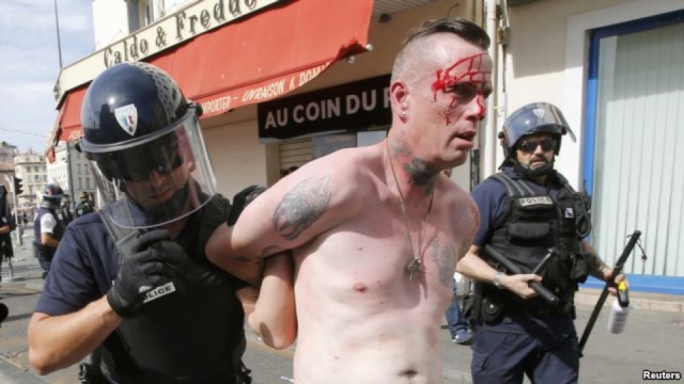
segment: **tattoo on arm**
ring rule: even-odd
[[[435,239],[432,244],[432,252],[433,258],[439,269],[439,279],[442,284],[448,287],[451,287],[456,265],[456,252],[454,248],[451,244],[448,244],[442,248],[440,245],[439,239]]]
[[[328,207],[331,196],[331,192],[329,186],[330,181],[329,176],[323,176],[321,177],[314,177],[304,180],[295,186],[291,191],[286,194],[276,208],[273,217],[273,224],[276,231],[286,240],[292,240],[296,238],[306,229],[319,219]]]

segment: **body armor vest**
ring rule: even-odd
[[[235,279],[209,262],[204,253],[206,242],[217,226],[225,222],[230,205],[225,199],[215,197],[191,217],[185,228],[193,233],[183,234],[183,239],[191,239],[190,244],[181,244],[191,261],[187,263],[182,281],[174,281],[176,292],[144,304],[142,313],[138,316],[124,321],[105,341],[102,356],[104,363],[102,370],[120,383],[232,383],[240,372],[241,358],[247,346],[243,330],[244,314],[241,305],[235,295]],[[120,200],[98,211],[114,240],[119,251],[119,264],[127,256],[132,238],[138,235],[139,230],[117,227],[107,216],[112,215],[132,221],[126,201]]]
[[[544,269],[537,273],[543,278],[542,283],[558,297],[561,305],[571,302],[578,283],[586,281],[590,269],[580,248],[582,239],[588,232],[589,219],[588,215],[587,200],[573,190],[560,174],[550,175],[557,178],[563,185],[555,196],[536,193],[527,180],[521,179],[513,179],[504,173],[498,173],[492,177],[506,186],[510,200],[509,214],[505,222],[493,232],[490,245],[519,267],[525,273],[532,272],[552,247],[557,249],[558,254],[552,258]],[[547,305],[539,298],[527,301],[508,291],[493,292],[505,302],[516,301],[535,307]]]

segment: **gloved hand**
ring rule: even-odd
[[[227,220],[227,224],[230,226],[234,225],[242,211],[257,197],[267,189],[264,187],[255,185],[251,185],[238,193],[233,197],[233,203],[230,209],[230,213]]]
[[[145,233],[137,238],[132,245],[132,255],[123,255],[123,261],[112,287],[106,295],[108,303],[117,314],[125,318],[129,318],[139,314],[147,291],[170,282],[188,259],[186,253],[179,244],[169,240],[168,230],[156,229]]]

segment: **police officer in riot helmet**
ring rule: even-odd
[[[95,212],[94,206],[90,199],[88,192],[84,191],[79,195],[80,199],[79,203],[75,207],[75,212],[77,217],[79,217],[89,213]]]
[[[46,278],[51,268],[52,260],[63,235],[68,222],[67,218],[61,208],[61,204],[63,196],[63,190],[57,183],[52,183],[45,186],[41,192],[42,200],[38,209],[34,222],[34,255],[38,260],[43,272],[42,279]]]
[[[153,383],[249,383],[251,379],[241,360],[245,349],[244,318],[267,319],[261,323],[265,343],[277,348],[288,346],[294,340],[294,304],[291,300],[291,322],[269,323],[268,310],[255,305],[259,292],[209,263],[204,253],[205,243],[215,228],[228,220],[232,209],[227,199],[216,193],[216,183],[203,140],[199,119],[202,108],[186,99],[173,79],[159,68],[145,63],[123,63],[108,68],[91,83],[84,97],[81,118],[84,135],[78,147],[91,162],[97,174],[98,189],[110,201],[95,214],[81,216],[70,225],[56,254],[51,272],[29,325],[29,355],[32,366],[41,374],[67,367],[92,352],[90,364],[82,367],[82,382]],[[281,294],[281,303],[290,303],[291,281],[264,278],[261,290],[272,289]],[[266,264],[265,276],[274,269],[292,276],[288,257]]]
[[[475,325],[471,371],[474,383],[522,383],[525,374],[534,382],[555,382],[574,383],[578,382],[579,362],[578,340],[574,324],[574,293],[590,274],[604,281],[616,283],[624,279],[624,275],[613,276],[613,270],[602,261],[593,247],[585,239],[591,230],[587,195],[575,191],[564,177],[554,169],[555,158],[560,152],[562,138],[567,134],[574,140],[574,136],[561,111],[550,103],[531,103],[511,113],[499,135],[505,156],[499,172],[484,181],[473,190],[472,195],[480,210],[481,222],[473,244],[467,254],[457,265],[458,271],[478,281],[470,315]],[[537,295],[540,290],[547,290],[551,295]],[[531,289],[537,283],[541,281],[541,289]],[[518,273],[506,269],[510,263]]]

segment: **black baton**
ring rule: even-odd
[[[520,268],[500,253],[495,249],[489,245],[485,245],[484,248],[485,253],[492,257],[496,261],[502,265],[508,272],[515,274],[520,274],[524,273]],[[557,305],[559,300],[557,296],[550,291],[538,281],[531,281],[527,283],[534,290],[546,301],[553,306]],[[557,252],[553,249],[549,249],[548,253],[540,264],[544,264]]]
[[[608,287],[614,285],[614,281],[606,282],[606,283],[596,305],[593,310],[579,342],[579,357],[583,356],[582,352],[585,345],[596,321],[609,293]],[[627,259],[631,253],[641,234],[640,230],[635,230],[629,240],[615,266],[611,278],[613,279],[622,272],[622,270]]]

